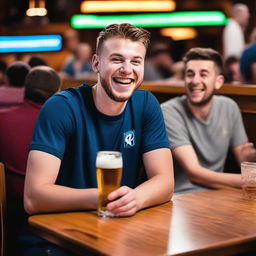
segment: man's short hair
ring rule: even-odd
[[[144,45],[146,49],[148,48],[150,41],[150,32],[142,28],[132,25],[128,23],[124,23],[120,24],[112,24],[103,29],[99,34],[96,45],[96,53],[98,54],[104,42],[108,39],[114,37],[119,37],[132,40],[133,41],[141,41]]]
[[[188,61],[193,60],[209,60],[214,62],[219,73],[219,74],[223,74],[223,61],[221,55],[215,50],[211,48],[202,48],[196,47],[198,48],[192,48],[187,52],[183,58],[183,61],[185,65],[185,69],[188,62]]]
[[[48,66],[46,59],[43,56],[39,55],[35,55],[31,56],[28,62],[28,63],[30,66],[31,67],[39,66],[43,65]]]
[[[8,66],[8,67],[6,71],[6,76],[8,80],[8,84],[11,86],[16,87],[23,87],[25,79],[30,69],[30,67],[29,65],[22,61],[17,61]]]
[[[58,74],[53,68],[46,66],[37,66],[33,68],[32,68],[28,74],[25,81],[25,99],[28,99],[38,103],[44,103],[45,101],[59,90],[61,85],[61,80]]]

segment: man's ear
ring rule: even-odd
[[[221,88],[224,83],[224,76],[222,75],[218,75],[216,79],[215,85],[215,89],[217,90]]]
[[[99,65],[99,56],[95,54],[94,54],[92,58],[92,68],[95,73],[98,73],[99,71],[98,67]]]

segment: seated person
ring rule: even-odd
[[[23,206],[24,180],[29,147],[31,140],[36,120],[43,103],[60,89],[61,81],[56,71],[49,67],[43,66],[38,66],[30,70],[25,81],[25,91],[24,102],[16,106],[0,109],[0,143],[1,147],[0,154],[0,161],[4,163],[6,175],[7,195],[7,224],[8,238],[7,240],[10,245],[8,249],[9,255],[21,255],[16,250],[18,250],[16,238],[26,216]]]
[[[5,83],[4,85],[0,87],[0,107],[4,107],[22,103],[24,98],[24,83],[26,76],[30,70],[30,66],[24,62],[20,61],[17,61],[12,64],[8,66],[7,71],[6,69]]]
[[[151,50],[146,59],[145,64],[145,68],[144,81],[159,81],[164,80],[170,78],[173,74],[173,61],[172,56],[171,56],[169,47],[165,44],[157,43],[153,45],[152,44]]]
[[[241,73],[240,70],[240,62],[239,58],[238,58],[234,56],[231,56],[227,58],[224,63],[224,71],[225,83],[240,84],[243,82],[243,78]]]
[[[62,78],[65,79],[71,79],[69,78],[78,79],[83,79],[93,73],[93,72],[91,64],[91,59],[92,51],[91,46],[87,43],[80,43],[74,52],[74,56],[66,63],[61,73]]]
[[[237,188],[241,188],[241,174],[227,173],[223,173],[224,166],[227,154],[229,148],[231,148],[238,162],[249,161],[256,161],[256,152],[252,143],[248,143],[248,139],[245,131],[239,107],[233,100],[224,96],[215,96],[213,93],[223,85],[224,79],[222,72],[222,59],[219,53],[212,49],[204,48],[193,48],[187,52],[183,59],[185,66],[185,85],[186,95],[172,99],[162,104],[162,108],[174,159],[175,167],[175,192],[193,192],[202,190],[206,188],[218,188],[222,186],[228,186]]]
[[[240,61],[240,68],[244,83],[252,84],[256,84],[256,28],[254,28],[250,36],[250,44],[242,53],[242,55]]]
[[[122,152],[123,160],[123,171],[121,187],[108,195],[107,209],[116,216],[131,216],[143,208],[169,201],[173,191],[173,174],[171,153],[161,109],[155,97],[149,91],[137,90],[143,80],[145,54],[149,43],[149,32],[138,27],[126,23],[110,25],[101,31],[97,39],[96,52],[93,57],[93,70],[98,74],[97,83],[91,86],[84,84],[80,87],[70,88],[54,96],[46,102],[39,116],[33,137],[28,158],[24,197],[25,208],[29,214],[48,212],[96,209],[98,202],[98,192],[96,178],[96,155],[98,151],[109,150]],[[27,241],[24,247],[25,255],[38,255],[39,253],[53,250],[54,245],[32,235],[21,237]],[[145,167],[147,181],[141,180],[141,167]]]

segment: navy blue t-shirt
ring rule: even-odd
[[[62,185],[74,188],[88,188],[97,187],[96,174],[96,157],[97,151],[108,150],[121,151],[123,156],[123,171],[122,184],[134,188],[140,183],[142,160],[143,153],[159,148],[169,148],[169,143],[167,137],[161,109],[156,99],[150,92],[138,89],[128,101],[124,110],[120,115],[114,116],[108,116],[98,111],[95,106],[92,94],[92,87],[84,84],[80,87],[70,88],[55,95],[46,102],[41,110],[32,139],[30,150],[38,150],[46,152],[55,156],[61,159],[61,165],[56,184]]]

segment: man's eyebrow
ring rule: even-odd
[[[117,53],[113,53],[109,56],[112,57],[116,56],[119,57],[123,57],[123,55]]]
[[[205,72],[209,73],[209,70],[207,69],[201,69],[200,72]]]
[[[207,69],[202,69],[198,71],[201,72],[205,72],[209,73],[209,70]],[[196,72],[192,69],[187,69],[186,72]]]
[[[109,56],[112,57],[125,57],[121,54],[117,53],[113,53]],[[143,59],[143,57],[141,56],[135,56],[132,58],[138,58]]]

